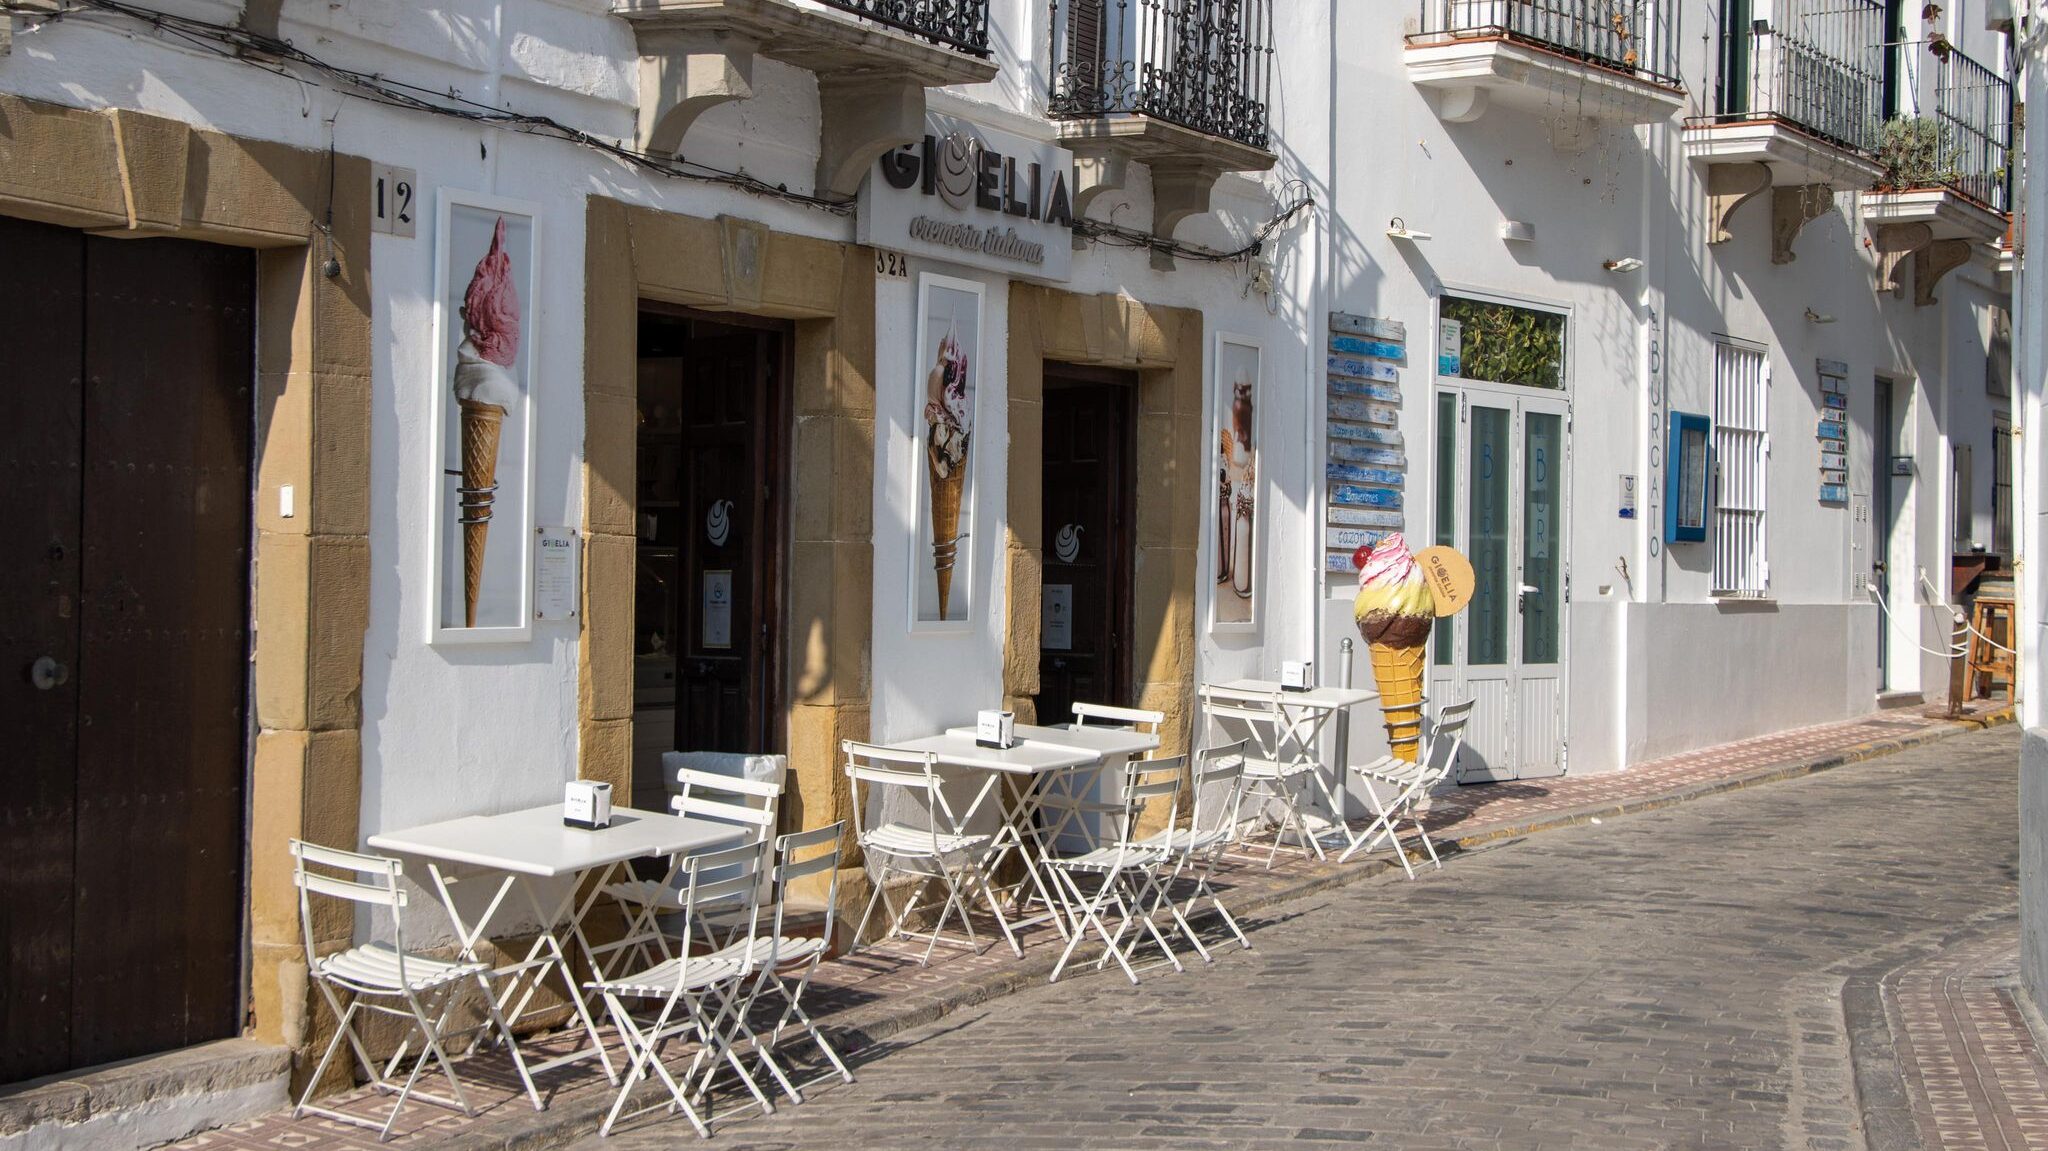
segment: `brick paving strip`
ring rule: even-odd
[[[1758,784],[1790,779],[1872,759],[1954,735],[2012,721],[2010,707],[1952,721],[1895,711],[1713,747],[1649,762],[1615,773],[1461,788],[1430,799],[1423,821],[1445,857],[1549,830],[1660,808]],[[878,944],[820,967],[804,1003],[847,1054],[965,1008],[1045,981],[1059,952],[1050,926],[1023,934],[1026,953],[1021,961],[999,946],[979,956],[941,946],[927,968],[915,962],[921,948]],[[429,1104],[409,1105],[385,1147],[534,1149],[559,1146],[594,1131],[614,1095],[592,1062],[541,1077],[550,1107],[536,1114],[521,1096],[507,1059],[490,1053],[457,1064],[479,1110],[473,1119]],[[1247,914],[1398,869],[1392,853],[1383,850],[1340,866],[1284,855],[1270,871],[1259,861],[1228,866],[1216,881],[1225,901],[1241,919]],[[188,1139],[174,1147],[227,1151],[285,1148],[331,1151],[380,1147],[372,1133],[318,1118],[295,1122],[281,1112]],[[326,1103],[352,1112],[380,1116],[389,1103],[361,1089]],[[691,1136],[678,1116],[677,1139]],[[1185,978],[1201,979],[1198,960]]]
[[[1948,1151],[1955,1148],[2013,1151],[2048,1147],[2048,1066],[2015,994],[2019,969],[2017,922],[2003,913],[1995,924],[1967,932],[1961,940],[1885,974],[1852,979],[1844,992],[1869,1151]]]

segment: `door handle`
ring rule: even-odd
[[[1520,584],[1518,590],[1521,595],[1539,594],[1541,589],[1535,586],[1526,584]]]
[[[69,670],[67,665],[50,656],[46,655],[35,659],[29,670],[29,677],[33,685],[39,690],[48,691],[61,686],[68,681]]]

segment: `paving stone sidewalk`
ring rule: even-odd
[[[1462,788],[1431,799],[1423,821],[1447,856],[1532,833],[1660,807],[1774,780],[1786,779],[1872,758],[2006,720],[2009,713],[1995,711],[1958,723],[1902,711],[1729,744],[1638,765],[1620,773]],[[1025,933],[1022,961],[1000,946],[978,956],[941,948],[927,968],[915,962],[920,949],[897,945],[874,946],[821,967],[805,1003],[846,1052],[856,1052],[967,1007],[1043,982],[1059,951],[1051,928]],[[426,1105],[409,1107],[385,1147],[552,1147],[593,1130],[611,1095],[592,1063],[544,1077],[543,1088],[552,1091],[547,1112],[534,1113],[502,1059],[488,1055],[467,1061],[462,1068],[480,1103],[473,1119]],[[1270,870],[1260,861],[1231,866],[1218,882],[1226,902],[1241,916],[1399,868],[1389,851],[1340,866],[1284,855]],[[202,1135],[175,1146],[216,1151],[292,1147],[314,1150],[378,1147],[373,1134],[319,1118],[295,1122],[281,1113]],[[360,1090],[338,1100],[343,1110],[376,1114],[380,1100]],[[1195,969],[1182,978],[1199,982],[1207,973]],[[676,1119],[677,1137],[689,1134]]]

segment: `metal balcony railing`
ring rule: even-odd
[[[1268,108],[1274,52],[1271,0],[1050,0],[1052,73],[1047,112],[1055,119],[1085,118],[1118,113],[1137,113],[1262,149],[1268,148]]]
[[[934,43],[980,57],[989,56],[988,29],[988,0],[819,0],[826,6]]]
[[[1779,0],[1776,21],[1723,29],[1715,120],[1722,122],[1753,120],[1782,120],[1844,147],[1868,155],[1876,152],[1883,115],[1884,0]]]
[[[1432,44],[1465,39],[1503,38],[1540,47],[1596,66],[1630,75],[1668,87],[1679,87],[1675,6],[1682,0],[1421,0],[1421,32],[1408,38],[1411,44]]]
[[[2011,212],[2010,153],[2014,107],[2010,82],[1961,52],[1951,49],[1937,56],[1936,118],[1940,131],[1943,184],[1998,212]]]

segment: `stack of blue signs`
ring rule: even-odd
[[[1846,387],[1847,365],[1841,361],[1821,360],[1818,365],[1822,407],[1816,433],[1820,453],[1819,498],[1822,502],[1843,503],[1848,500],[1846,446],[1847,442],[1847,400]]]
[[[1403,527],[1403,499],[1407,462],[1398,422],[1400,403],[1400,366],[1406,362],[1405,326],[1399,322],[1335,312],[1330,314],[1327,368],[1326,478],[1328,486],[1324,571],[1334,574],[1353,573],[1352,554],[1360,545],[1375,545],[1382,537]]]

